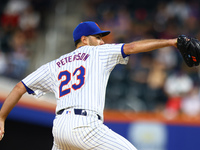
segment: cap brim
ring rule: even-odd
[[[102,37],[106,36],[111,33],[109,32],[111,31],[104,31],[104,33],[102,33]]]
[[[100,31],[102,32],[97,32],[92,35],[99,35],[99,34],[103,37],[108,35],[109,33],[110,35],[110,31]]]

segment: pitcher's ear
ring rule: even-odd
[[[81,42],[85,45],[88,45],[88,37],[86,36],[82,36],[81,38]]]

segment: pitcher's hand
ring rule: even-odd
[[[1,141],[4,135],[4,121],[2,120],[0,120],[0,141]]]

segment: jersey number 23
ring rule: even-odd
[[[64,76],[65,78],[65,80],[62,80],[59,87],[59,96],[61,97],[66,95],[70,93],[71,91],[71,89],[76,90],[80,89],[84,84],[85,82],[85,68],[82,66],[78,67],[80,68],[76,68],[72,74],[67,70],[60,72],[58,76],[58,80],[61,80]],[[74,83],[75,84],[72,84],[70,88],[64,89],[64,86],[68,85],[70,81],[72,76],[76,76],[76,80],[80,81],[79,82],[78,84]]]

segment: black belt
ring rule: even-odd
[[[87,116],[87,111],[83,109],[72,109],[74,110],[74,114],[77,115]],[[59,111],[58,110],[57,115],[61,115],[65,109],[63,109]],[[101,116],[97,114],[98,119],[101,120]]]

